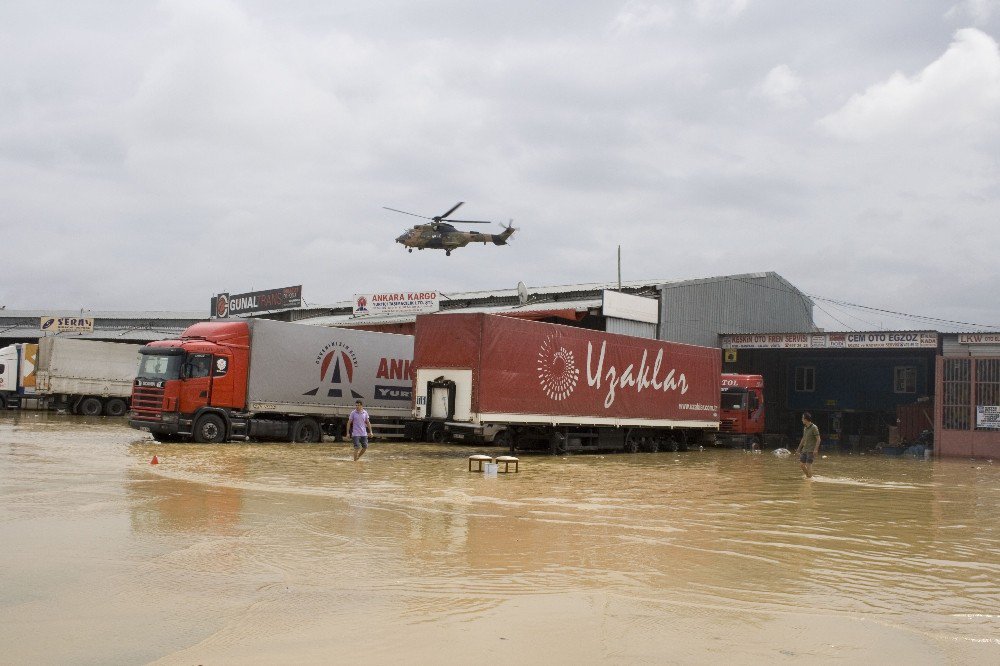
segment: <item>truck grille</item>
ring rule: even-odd
[[[720,432],[734,432],[736,428],[736,419],[722,419],[720,422]]]
[[[159,420],[163,409],[163,403],[164,389],[161,387],[153,387],[133,385],[132,406],[132,411],[135,418],[146,420]]]

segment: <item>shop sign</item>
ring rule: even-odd
[[[1000,344],[1000,333],[977,333],[973,334],[958,334],[958,340],[959,344],[971,345],[978,344]]]
[[[420,314],[436,312],[440,309],[440,295],[435,291],[404,291],[400,292],[387,292],[360,294],[354,294],[353,315],[359,317],[386,315],[403,315]]]
[[[298,285],[288,287],[238,294],[223,293],[211,298],[211,318],[224,318],[269,311],[285,310],[301,307],[302,301],[301,297],[302,287]]]
[[[814,333],[772,334],[747,334],[722,336],[721,347],[731,349],[864,349],[887,348],[936,348],[938,344],[938,335],[934,332],[922,332],[905,331],[899,332]]]
[[[976,424],[977,429],[983,429],[1000,430],[1000,406],[994,405],[977,405]]]
[[[94,318],[74,317],[64,317],[44,316],[40,318],[40,328],[43,333],[92,333],[94,329]]]

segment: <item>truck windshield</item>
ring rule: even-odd
[[[746,398],[747,392],[743,390],[734,390],[730,389],[722,392],[721,397],[721,410],[739,410],[743,409],[746,403]]]
[[[139,366],[138,377],[149,379],[161,379],[166,380],[179,378],[183,357],[178,355],[170,355],[142,354]]]

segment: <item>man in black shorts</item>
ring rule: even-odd
[[[818,428],[812,421],[811,415],[808,411],[802,414],[803,431],[803,435],[799,445],[796,451],[799,455],[800,465],[806,477],[810,479],[812,475],[811,468],[816,455],[818,455],[820,447],[820,434]]]

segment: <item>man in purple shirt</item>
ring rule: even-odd
[[[371,424],[367,411],[363,409],[363,404],[361,400],[357,400],[355,409],[350,414],[347,424],[347,435],[353,439],[353,453],[354,461],[357,461],[367,451],[368,445],[368,439],[372,434]]]

